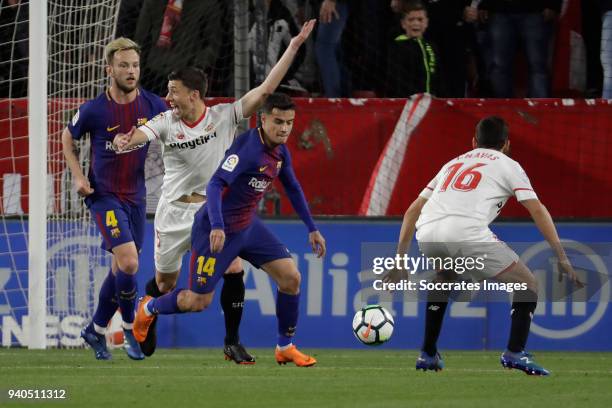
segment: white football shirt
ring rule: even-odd
[[[223,158],[225,152],[233,142],[237,126],[243,118],[241,101],[237,101],[231,104],[219,104],[206,108],[202,116],[194,123],[187,123],[171,110],[161,113],[138,129],[144,132],[150,141],[157,138],[162,144],[162,156],[165,169],[162,188],[162,196],[169,202],[174,201],[184,195],[195,193],[205,195],[207,184]]]
[[[457,157],[444,165],[435,177],[419,195],[428,199],[416,224],[417,228],[421,226],[449,216],[459,216],[474,219],[477,224],[486,226],[494,220],[510,197],[515,196],[520,201],[537,198],[526,173],[518,163],[501,152],[493,149],[478,148]]]

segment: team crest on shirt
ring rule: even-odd
[[[162,120],[162,119],[164,116],[164,112],[161,112],[159,113],[151,119],[152,122]],[[145,119],[145,123],[147,123],[149,121]],[[140,122],[140,119],[139,120]]]
[[[109,232],[111,232],[111,236],[114,238],[118,238],[119,237],[121,233],[119,228],[114,228]]]
[[[175,137],[179,140],[183,140],[185,138],[184,134],[179,134]]]
[[[210,133],[214,130],[215,126],[214,123],[210,123],[209,126],[208,124],[204,130],[204,133]]]
[[[227,171],[232,172],[236,167],[239,161],[239,157],[235,154],[233,154],[228,156],[222,165],[221,168]]]

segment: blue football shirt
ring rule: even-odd
[[[126,201],[135,204],[142,204],[146,197],[144,166],[149,144],[144,144],[126,152],[118,153],[114,150],[112,144],[114,137],[117,133],[128,133],[133,126],[138,127],[161,112],[167,110],[166,104],[160,97],[145,90],[139,89],[138,94],[134,101],[126,104],[119,104],[112,99],[108,90],[97,97],[81,105],[68,126],[73,138],[77,140],[89,132],[91,144],[90,156],[91,160],[88,177],[95,196],[113,195],[122,201]]]

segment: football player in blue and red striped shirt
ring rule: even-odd
[[[155,315],[199,311],[207,307],[212,299],[216,284],[232,261],[238,256],[265,271],[275,280],[278,286],[277,304],[278,340],[275,356],[279,364],[293,363],[298,366],[313,366],[317,359],[300,352],[292,343],[298,319],[299,291],[301,276],[288,250],[265,226],[256,214],[257,204],[275,179],[279,178],[294,208],[309,230],[308,238],[313,250],[320,257],[324,257],[326,250],[325,241],[313,221],[301,187],[294,173],[288,148],[285,144],[292,129],[295,116],[295,106],[289,97],[283,94],[270,94],[264,104],[261,128],[252,129],[238,136],[226,153],[225,158],[213,176],[207,187],[208,202],[196,213],[191,235],[192,253],[190,272],[189,289],[176,289],[160,298],[145,297],[139,304],[134,330],[144,337]]]
[[[125,348],[129,357],[136,360],[144,359],[144,355],[132,332],[137,291],[135,275],[138,269],[138,254],[142,246],[146,215],[145,160],[148,149],[148,142],[120,154],[113,147],[112,142],[116,133],[127,132],[134,127],[142,124],[168,108],[163,100],[158,96],[139,88],[140,68],[140,47],[134,42],[126,38],[119,38],[106,45],[105,52],[107,64],[106,71],[111,79],[111,87],[95,98],[81,105],[62,135],[63,151],[78,193],[83,197],[103,237],[102,247],[113,254],[112,266],[101,287],[98,305],[91,323],[82,331],[81,336],[94,350],[97,359],[108,360],[111,356],[106,347],[105,332],[107,325],[119,306],[121,311],[126,342]],[[77,140],[89,133],[91,144],[90,156],[91,160],[88,176],[84,175],[74,148],[73,140]]]

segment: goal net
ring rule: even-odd
[[[81,346],[80,331],[95,310],[100,286],[111,265],[111,256],[100,248],[101,240],[87,209],[75,190],[63,157],[61,133],[82,103],[98,95],[108,84],[105,68],[104,46],[119,35],[135,39],[140,21],[149,17],[153,2],[143,2],[143,8],[134,7],[138,2],[115,0],[57,0],[37,1],[0,1],[0,335],[3,346],[28,346],[32,348]],[[206,56],[212,96],[242,94],[249,88],[247,36],[248,32],[248,0],[206,2],[214,13],[206,15],[210,28],[195,33],[182,44],[195,48],[207,41],[216,45]],[[154,143],[150,147],[145,167],[147,190],[147,214],[153,214],[159,197],[163,171],[160,146]],[[89,137],[85,137],[75,143],[82,168],[87,175],[90,153]],[[141,68],[141,82],[165,86],[166,78]],[[158,40],[149,35],[141,38],[142,64]],[[186,26],[194,16],[186,9],[182,21]],[[184,60],[181,65],[202,64],[194,60]],[[164,89],[152,89],[163,97]],[[185,55],[194,51],[186,48]]]
[[[79,330],[94,311],[99,286],[110,265],[110,257],[101,249],[98,234],[90,220],[89,213],[72,185],[72,179],[63,159],[61,133],[82,102],[97,95],[106,85],[103,51],[105,44],[113,38],[119,2],[115,0],[93,2],[83,1],[61,1],[47,2],[47,65],[48,75],[46,96],[32,83],[27,87],[29,62],[34,63],[28,56],[29,26],[29,16],[34,11],[28,2],[2,2],[3,30],[6,35],[2,36],[3,64],[0,127],[1,138],[2,203],[0,219],[0,309],[3,346],[29,345],[31,310],[28,314],[28,252],[30,178],[36,176],[28,165],[28,142],[43,141],[44,129],[28,129],[28,108],[34,97],[47,100],[47,144],[46,180],[38,185],[45,191],[32,191],[38,198],[46,201],[46,275],[45,334],[47,347],[80,346]],[[84,137],[77,145],[79,158],[85,173],[89,165],[89,139]]]

